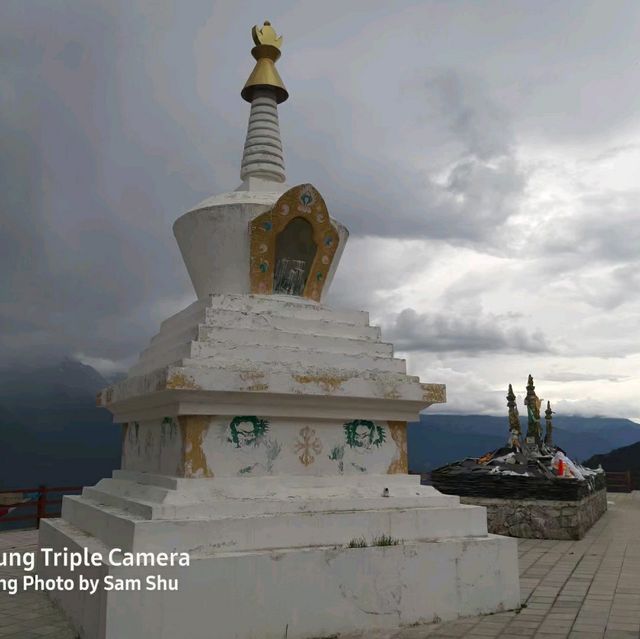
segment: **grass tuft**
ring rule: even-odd
[[[374,537],[372,541],[372,546],[394,546],[399,544],[400,540],[392,537],[388,535],[383,534],[378,537]]]
[[[358,537],[360,538],[355,538],[350,541],[348,545],[348,548],[363,548],[368,546],[367,542],[365,538],[363,537]]]

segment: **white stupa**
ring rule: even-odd
[[[460,505],[458,497],[443,495],[407,473],[406,424],[431,404],[445,401],[444,385],[421,383],[368,322],[367,312],[332,310],[323,303],[347,240],[348,230],[330,216],[323,198],[311,184],[287,187],[276,105],[289,97],[274,65],[280,54],[281,40],[268,23],[253,30],[255,68],[241,95],[252,104],[241,170],[242,185],[235,191],[208,199],[175,221],[174,231],[199,300],[164,322],[125,380],[103,391],[97,399],[123,426],[122,468],[76,497],[65,497],[61,519],[41,522],[40,546],[107,553],[114,548],[135,552],[188,552],[190,566],[154,567],[106,565],[81,572],[90,577],[142,578],[155,574],[179,581],[178,589],[53,593],[83,639],[304,639],[363,629],[390,628],[518,607],[519,588],[515,540],[487,534],[485,508]],[[44,575],[78,576],[63,567],[46,567]]]

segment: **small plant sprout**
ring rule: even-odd
[[[367,542],[364,536],[362,537],[355,538],[350,541],[348,545],[348,548],[363,548],[368,546]]]
[[[382,535],[373,538],[372,542],[372,546],[394,546],[399,544],[400,540],[393,537],[389,535],[382,534]]]

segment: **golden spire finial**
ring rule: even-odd
[[[275,67],[275,62],[281,55],[280,48],[283,40],[282,35],[278,37],[270,22],[265,20],[263,27],[253,26],[251,35],[256,46],[250,51],[257,62],[241,93],[242,98],[249,102],[252,102],[255,90],[261,88],[269,88],[274,91],[277,103],[285,101],[288,97],[288,93]]]
[[[262,45],[260,44],[276,46],[280,50],[283,39],[283,36],[277,37],[276,33],[269,21],[265,21],[263,28],[258,28],[257,25],[252,28],[252,35],[255,45]]]

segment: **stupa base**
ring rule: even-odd
[[[224,498],[215,508],[191,505],[175,520],[146,518],[116,505],[115,490],[130,494],[142,484],[123,480],[128,474],[119,472],[120,480],[106,480],[83,496],[65,500],[63,519],[42,521],[39,546],[60,550],[98,552],[106,558],[114,546],[131,552],[189,551],[191,565],[167,567],[106,565],[72,572],[65,567],[41,566],[41,576],[77,579],[79,573],[105,583],[106,575],[127,590],[99,590],[93,595],[79,590],[51,592],[83,639],[316,639],[354,631],[393,628],[517,608],[520,603],[516,540],[487,534],[484,508],[460,505],[457,497],[441,495],[431,487],[417,486],[413,476],[369,477],[365,485],[340,478],[319,490],[332,496],[327,500],[287,497],[272,514],[280,495],[268,486],[270,501],[254,499],[250,510],[231,512],[230,506],[244,500]],[[180,501],[206,487],[224,484],[215,480],[175,480]],[[166,578],[168,590],[149,590],[148,576]],[[392,497],[374,498],[366,493],[380,494],[376,484],[385,480]],[[362,534],[367,547],[347,547]],[[384,534],[398,545],[376,545]],[[293,484],[281,494],[293,495]],[[169,510],[156,511],[167,517]]]
[[[459,539],[403,543],[396,546],[356,548],[330,547],[218,554],[214,557],[194,559],[189,567],[159,568],[95,568],[93,577],[113,576],[115,583],[139,583],[144,589],[147,577],[158,574],[167,580],[178,579],[178,591],[100,591],[95,594],[55,591],[53,595],[83,639],[281,639],[304,639],[326,637],[357,630],[392,628],[511,609],[520,605],[515,540],[489,535],[483,538]],[[99,550],[82,532],[61,521],[46,521],[41,528],[41,544],[57,549],[82,550],[88,543],[92,550]],[[73,578],[73,573],[50,568],[42,572],[47,578],[56,575]]]

